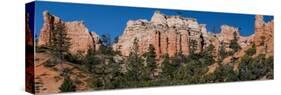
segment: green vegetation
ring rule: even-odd
[[[153,77],[150,77],[150,79],[153,78],[154,75],[153,74],[157,68],[156,57],[155,49],[150,43],[149,47],[148,52],[144,54],[144,59],[145,57],[146,64],[143,64],[147,66],[145,68],[145,72],[147,75],[151,75]]]
[[[66,31],[65,33],[65,28],[64,24],[60,23],[58,23],[52,28],[52,32],[50,32],[50,39],[48,48],[49,48],[52,55],[52,59],[53,59],[55,60],[50,60],[49,64],[48,65],[50,66],[58,64],[61,64],[62,71],[61,69],[60,71],[61,75],[65,75],[63,66],[62,67],[62,61],[64,60],[64,56],[68,53],[68,50],[70,46],[70,39],[71,38],[67,37]]]
[[[245,52],[247,55],[253,56],[256,52],[256,45],[254,44],[253,43],[252,47]]]
[[[118,51],[113,51],[111,46],[112,46],[110,35],[106,34],[101,36],[101,41],[102,45],[99,50],[89,49],[84,56],[82,52],[75,55],[70,54],[67,50],[69,45],[67,36],[62,31],[63,27],[58,27],[53,30],[59,33],[51,34],[55,36],[51,40],[50,49],[51,53],[56,57],[55,60],[51,60],[47,61],[47,67],[51,67],[55,65],[56,61],[62,60],[66,60],[73,63],[82,70],[88,73],[89,81],[87,81],[91,88],[96,90],[105,89],[123,88],[142,87],[154,86],[173,85],[193,84],[238,81],[264,79],[273,79],[273,57],[267,56],[263,54],[256,54],[256,46],[254,43],[252,47],[245,51],[245,55],[228,63],[223,63],[223,59],[230,57],[241,48],[237,42],[236,33],[230,44],[230,48],[234,51],[225,51],[225,45],[223,44],[217,50],[218,54],[213,54],[216,52],[215,48],[212,44],[204,48],[202,51],[198,52],[198,43],[194,40],[189,41],[190,47],[190,55],[185,55],[180,52],[172,57],[167,54],[161,56],[157,56],[153,45],[149,45],[148,51],[143,54],[139,53],[138,39],[134,39],[133,45],[131,48],[129,56],[125,57],[120,55]],[[65,78],[63,83],[60,88],[61,92],[75,91],[75,83],[70,78],[68,73],[63,74]],[[212,66],[216,66],[214,70],[208,69]],[[57,39],[61,37],[65,40]],[[57,45],[62,43],[62,45]]]
[[[228,54],[225,49],[225,45],[223,43],[220,47],[219,52],[220,58],[219,56],[220,60],[222,60],[228,56]]]
[[[252,57],[248,55],[244,55],[241,60],[240,63],[239,67],[239,71],[238,76],[240,80],[248,80],[265,79],[273,79],[273,57],[271,57],[265,58],[267,57],[263,54],[260,54],[262,55],[258,55],[256,58],[252,58]]]
[[[90,77],[93,77],[91,83],[91,87],[95,88],[96,89],[109,89],[119,87],[119,80],[121,80],[119,76],[120,75],[122,74],[120,70],[121,69],[120,64],[115,61],[114,58],[117,54],[116,52],[112,51],[111,46],[110,48],[111,43],[110,39],[110,35],[103,35],[102,37],[102,41],[103,45],[101,46],[100,50],[95,52],[93,49],[89,49],[85,59],[84,61],[85,63],[85,67],[86,67],[88,72],[90,72],[92,76]]]
[[[83,59],[84,61],[84,57],[81,51],[77,51],[79,52],[76,54],[67,53],[64,55],[64,59],[70,62],[77,64],[83,64],[84,63]]]
[[[52,31],[51,34],[51,41],[49,43],[49,48],[51,49],[51,53],[55,56],[61,59],[63,59],[63,55],[67,54],[68,50],[70,46],[70,39],[71,38],[67,37],[67,35],[65,31],[65,26],[63,24],[59,23],[55,25],[53,26],[55,26]]]
[[[233,34],[234,39],[233,37],[233,40],[231,40],[230,45],[229,47],[233,49],[234,51],[235,52],[236,52],[241,49],[240,45],[238,44],[237,33],[235,31]]]
[[[234,70],[233,72],[233,67],[231,65],[225,64],[227,65],[219,64],[219,68],[218,66],[215,71],[213,72],[215,73],[210,74],[206,76],[205,76],[204,80],[209,83],[221,82],[225,82],[236,81],[238,80],[237,74]]]
[[[130,81],[134,81],[138,82],[145,79],[148,79],[148,77],[145,72],[143,72],[145,68],[144,61],[138,53],[138,40],[136,39],[135,38],[131,52],[129,55],[129,56],[127,60],[127,67],[128,65],[127,69],[128,71],[126,72],[127,76],[127,80]]]
[[[61,92],[72,92],[77,90],[75,90],[76,88],[73,82],[69,77],[65,77],[65,78],[62,84],[59,89],[60,89]]]

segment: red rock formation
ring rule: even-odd
[[[218,39],[222,45],[223,43],[224,45],[224,46],[227,51],[231,51],[233,49],[229,48],[229,47],[231,40],[235,39],[234,38],[234,33],[235,33],[238,35],[236,36],[239,41],[240,37],[240,34],[238,28],[233,27],[228,25],[222,25],[221,28],[221,32],[217,35]]]
[[[238,34],[237,35],[238,43],[242,48],[251,46],[253,42],[257,45],[259,45],[263,42],[267,43],[263,46],[257,48],[258,52],[266,52],[273,56],[273,21],[265,23],[262,16],[256,16],[255,28],[255,32],[253,35],[246,37],[240,36],[238,28],[233,27],[226,25],[221,25],[221,32],[217,34],[212,33],[207,31],[206,25],[197,23],[196,19],[190,18],[186,18],[178,16],[169,16],[162,14],[157,10],[153,15],[150,21],[144,19],[134,20],[136,21],[131,20],[127,22],[127,25],[123,33],[119,38],[117,43],[112,46],[115,51],[120,51],[123,56],[128,56],[130,53],[134,42],[136,38],[138,45],[138,50],[139,54],[143,54],[147,51],[150,44],[154,46],[156,54],[158,58],[163,55],[167,54],[170,56],[174,56],[179,53],[186,55],[190,54],[191,41],[195,41],[196,48],[194,52],[200,52],[202,51],[211,44],[215,46],[215,50],[214,54],[217,55],[220,46],[224,44],[227,51],[232,50],[228,47],[230,42],[230,41],[234,39],[234,33]],[[81,21],[79,22],[75,21],[71,22],[64,22],[59,18],[55,16],[51,15],[47,12],[44,12],[44,23],[40,33],[40,36],[38,44],[40,46],[48,46],[50,39],[50,35],[52,28],[57,23],[62,23],[65,25],[67,34],[71,39],[71,43],[70,52],[73,53],[81,52],[85,54],[89,48],[93,48],[94,50],[98,50],[101,45],[99,37],[96,33],[89,31]]]
[[[52,28],[53,28],[55,24],[60,23],[64,24],[65,28],[65,32],[66,32],[68,37],[72,40],[70,40],[71,45],[69,49],[70,53],[76,54],[79,53],[86,54],[89,48],[93,48],[95,50],[99,48],[100,44],[98,35],[95,34],[97,33],[91,33],[83,23],[82,21],[64,22],[58,17],[51,15],[46,11],[43,12],[44,20],[43,26],[40,33],[40,35],[38,45],[41,46],[48,46],[49,42],[51,39]]]
[[[118,43],[117,43],[113,45],[113,49],[116,50],[121,51],[121,55],[128,56],[130,52],[130,50],[133,44],[134,39],[138,39],[139,49],[139,53],[142,54],[146,52],[150,43],[154,46],[156,54],[159,58],[162,55],[168,54],[170,56],[174,56],[178,53],[182,52],[185,56],[189,54],[189,40],[192,39],[197,41],[197,43],[198,47],[197,52],[199,52],[203,49],[201,49],[204,45],[201,43],[204,41],[201,36],[203,34],[199,31],[201,31],[206,28],[204,27],[206,26],[198,24],[195,19],[188,18],[184,18],[177,16],[167,16],[162,14],[158,11],[156,11],[153,15],[151,19],[151,21],[144,20],[128,21],[127,26],[123,34],[119,38]]]
[[[221,31],[219,37],[218,37],[220,41],[221,41],[225,43],[230,43],[230,41],[234,39],[234,35],[232,35],[236,32],[238,38],[240,35],[238,28],[237,28],[230,26],[226,25],[222,25],[221,27]]]
[[[268,55],[271,55],[272,56],[274,51],[273,44],[274,44],[273,40],[274,38],[273,33],[274,35],[274,24],[273,20],[266,23],[265,21],[264,23],[263,16],[259,15],[256,16],[255,27],[255,34],[254,32],[252,41],[257,45],[257,51],[258,55],[260,53],[264,53]]]
[[[185,18],[178,16],[169,16],[162,14],[157,10],[153,15],[150,21],[145,20],[141,19],[141,20],[132,21],[132,20],[128,21],[127,26],[123,34],[119,38],[118,43],[113,44],[113,49],[120,51],[122,55],[127,56],[129,55],[134,39],[138,39],[139,53],[142,54],[146,52],[150,43],[154,46],[156,54],[158,57],[162,55],[167,54],[170,56],[174,56],[178,53],[182,53],[187,56],[190,52],[190,45],[191,47],[190,41],[195,39],[196,45],[196,52],[200,52],[204,50],[208,46],[212,43],[215,47],[215,51],[214,54],[218,54],[219,47],[224,44],[227,51],[233,50],[229,48],[230,41],[234,39],[234,33],[238,34],[237,35],[238,43],[242,48],[251,46],[254,40],[255,44],[260,44],[261,40],[260,36],[264,35],[266,37],[265,41],[271,41],[267,44],[267,48],[273,48],[273,22],[265,23],[263,20],[262,16],[257,16],[255,25],[256,29],[256,33],[250,36],[246,37],[240,36],[239,29],[231,26],[225,25],[221,25],[221,32],[217,34],[211,33],[212,32],[207,32],[206,25],[197,23],[196,19],[190,18]],[[273,49],[268,49],[267,52],[273,52]]]

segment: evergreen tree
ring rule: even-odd
[[[77,90],[75,90],[76,88],[73,82],[70,78],[71,77],[66,76],[68,77],[65,77],[63,82],[59,89],[60,89],[61,92],[73,92]]]
[[[150,43],[148,50],[149,51],[145,53],[144,56],[146,60],[146,68],[145,72],[148,73],[145,75],[150,75],[154,73],[156,68],[157,68],[156,59],[155,60],[156,56],[155,49]]]
[[[225,49],[225,44],[224,46],[223,42],[219,49],[219,61],[222,61],[226,56],[227,58],[228,54]]]
[[[229,47],[233,49],[235,53],[236,52],[240,49],[241,49],[240,45],[238,43],[237,33],[235,31],[233,34],[234,36],[232,37],[234,37],[232,41],[231,39],[230,46]]]
[[[233,67],[229,65],[224,65],[220,64],[218,68],[215,70],[214,74],[215,78],[214,82],[225,82],[232,81],[236,81],[237,79],[236,73],[233,71]]]
[[[213,44],[210,44],[201,54],[202,57],[200,58],[203,59],[202,63],[205,64],[209,65],[215,62],[213,52],[214,52],[214,48],[215,48]]]
[[[186,64],[178,64],[178,65],[174,73],[174,79],[172,79],[179,82],[183,82],[181,81],[188,79],[186,78],[190,78],[190,74],[189,76],[190,73],[188,69],[189,68],[191,67],[187,67]]]
[[[253,43],[252,47],[245,51],[246,54],[252,56],[256,53],[256,45],[254,44]]]
[[[242,57],[239,67],[239,79],[242,80],[255,80],[259,79],[266,78],[272,79],[273,77],[273,57],[268,57],[267,59],[265,54],[261,54],[254,58],[253,58],[247,54]]]
[[[56,56],[62,58],[60,57],[64,57],[62,55],[67,53],[69,48],[71,44],[70,43],[70,38],[68,37],[66,31],[65,33],[65,28],[64,24],[60,23],[56,23],[58,24],[55,24],[52,30],[51,40],[49,46],[51,49],[52,53]]]
[[[161,64],[161,70],[162,68],[161,76],[160,78],[166,82],[162,82],[165,84],[172,84],[175,83],[171,80],[177,80],[177,75],[178,77],[180,73],[177,74],[179,67],[181,66],[180,62],[176,62],[174,58],[171,58],[167,55],[169,54],[165,54],[162,58],[163,60]]]
[[[114,63],[112,58],[111,56],[101,55],[95,55],[88,57],[88,67],[90,72],[92,73],[93,77],[93,81],[92,85],[94,89],[108,89],[115,88],[113,81],[115,81],[114,78],[115,78],[117,73],[121,70],[119,70],[120,67],[118,63]]]
[[[239,66],[238,76],[240,80],[248,80],[252,79],[253,75],[252,77],[250,66],[249,68],[250,64],[252,64],[253,58],[252,57],[248,55],[245,55],[241,58]]]
[[[145,67],[143,63],[143,59],[142,59],[140,55],[139,57],[138,50],[139,52],[138,45],[138,40],[136,39],[134,39],[133,45],[131,51],[127,60],[128,66],[128,73],[127,71],[128,78],[127,76],[128,80],[133,81],[138,81],[138,82],[143,80],[147,78],[146,76],[145,78]]]
[[[64,57],[68,52],[68,50],[70,46],[70,38],[68,37],[66,31],[65,33],[65,28],[64,24],[60,23],[56,23],[58,24],[55,24],[51,32],[51,39],[49,44],[50,50],[51,48],[51,53],[56,57],[58,57],[60,62],[59,63],[61,64],[61,68],[63,69],[62,65],[62,61],[64,58]],[[56,63],[56,62],[57,61],[53,62]],[[54,59],[56,59],[55,57]],[[64,74],[63,72],[62,74]]]
[[[86,58],[86,63],[85,61],[87,69],[89,72],[94,72],[94,66],[99,63],[100,63],[100,61],[96,56],[92,48],[88,49],[88,51],[85,60]]]

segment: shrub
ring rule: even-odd
[[[246,54],[251,56],[255,54],[256,52],[256,47],[254,43],[252,46],[252,47],[245,51]]]
[[[69,77],[65,77],[65,78],[62,84],[59,88],[61,92],[72,92],[76,91],[76,87],[73,82]]]
[[[48,60],[44,63],[43,63],[45,67],[51,67],[49,68],[53,67],[59,63],[57,62],[59,62],[57,58],[51,58]]]
[[[272,78],[273,76],[273,59],[272,57],[266,58],[267,57],[263,54],[261,54],[256,57],[257,58],[252,58],[248,55],[243,56],[240,63],[239,68],[239,76],[240,80],[253,80],[260,79],[265,77],[268,78]]]
[[[235,31],[233,34],[234,39],[232,40],[231,40],[229,48],[230,47],[231,48],[236,52],[240,49],[241,49],[241,48],[237,41],[238,41],[237,37],[237,33]]]
[[[75,54],[67,53],[64,57],[64,59],[70,62],[78,64],[83,64],[84,62],[84,57],[81,53]]]

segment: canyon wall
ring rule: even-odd
[[[227,25],[221,25],[219,33],[214,33],[214,31],[207,31],[205,24],[198,23],[196,19],[192,18],[187,18],[179,16],[170,16],[160,13],[160,11],[155,11],[150,20],[143,19],[133,20],[128,21],[123,33],[119,37],[117,42],[112,45],[113,50],[120,51],[121,55],[125,56],[129,56],[135,41],[137,41],[138,53],[143,54],[148,51],[148,48],[150,44],[154,47],[157,57],[158,58],[166,54],[171,57],[181,53],[185,55],[189,55],[192,49],[196,53],[204,51],[209,45],[213,45],[215,50],[214,54],[218,55],[219,48],[224,45],[226,51],[230,51],[232,50],[229,46],[230,42],[235,38],[234,34],[236,34],[237,41],[241,48],[249,48],[254,43],[257,47],[257,53],[266,53],[269,55],[273,55],[273,21],[266,22],[263,20],[263,16],[259,15],[256,16],[254,25],[255,27],[255,31],[252,35],[245,37],[240,35],[240,31],[239,28],[234,27]],[[70,39],[71,45],[69,51],[74,54],[79,53],[85,54],[87,50],[91,48],[97,51],[101,45],[100,38],[95,32],[89,32],[89,31],[82,21],[63,22],[59,17],[52,15],[46,11],[43,13],[44,19],[43,26],[41,30],[39,39],[38,46],[48,46],[51,39],[52,29],[56,23],[62,23],[65,27],[65,31]]]
[[[233,50],[229,47],[231,40],[233,40],[236,33],[236,39],[241,48],[249,47],[253,43],[260,44],[262,35],[266,37],[262,40],[267,42],[267,51],[271,53],[273,52],[273,21],[265,23],[263,19],[263,16],[259,15],[256,16],[255,29],[255,34],[246,37],[240,35],[240,31],[239,28],[234,27],[227,25],[222,25],[220,28],[220,32],[216,34],[211,31],[208,32],[205,24],[199,24],[196,19],[192,18],[186,18],[179,16],[171,16],[165,15],[159,12],[160,11],[155,11],[150,21],[145,19],[133,20],[128,21],[125,29],[122,35],[119,37],[118,42],[113,45],[113,50],[120,51],[123,56],[128,56],[131,50],[135,39],[137,39],[139,50],[139,54],[143,54],[148,51],[149,44],[153,45],[155,49],[156,55],[159,57],[163,55],[167,54],[171,57],[179,53],[186,55],[188,55],[193,47],[194,52],[201,52],[207,47],[211,44],[215,46],[215,54],[217,55],[219,49],[223,44],[227,52]]]
[[[40,33],[38,44],[38,46],[43,46],[47,47],[48,46],[52,36],[51,36],[53,31],[54,25],[60,23],[64,25],[66,34],[67,34],[68,38],[70,38],[70,45],[71,43],[69,50],[70,53],[75,54],[79,53],[86,54],[88,50],[88,49],[92,48],[92,49],[96,50],[99,48],[100,44],[99,37],[96,33],[92,32],[89,32],[88,28],[84,25],[82,21],[78,21],[66,22],[62,21],[59,17],[52,15],[46,11],[44,11],[43,14],[44,22],[42,27]]]

